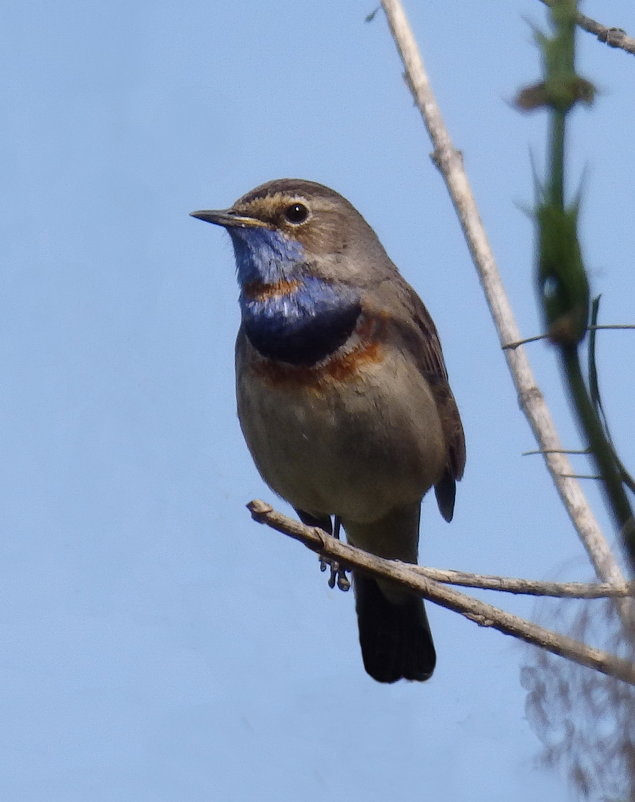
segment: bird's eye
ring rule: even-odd
[[[308,208],[302,203],[297,202],[288,206],[283,213],[286,220],[293,225],[298,225],[304,222],[308,218],[309,212]]]

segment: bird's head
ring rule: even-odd
[[[352,205],[338,193],[320,184],[299,179],[279,179],[261,185],[240,198],[229,209],[192,212],[193,217],[224,227],[230,235],[234,246],[239,282],[242,288],[255,282],[268,285],[296,279],[308,275],[330,282],[339,282],[360,287],[377,278],[386,261],[386,255],[374,232]]]

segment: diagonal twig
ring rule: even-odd
[[[404,66],[407,81],[434,147],[434,160],[441,172],[456,211],[491,312],[502,346],[522,339],[502,282],[459,152],[455,149],[439,108],[409,23],[399,0],[381,0],[392,34]],[[562,448],[552,417],[532,372],[523,346],[503,351],[518,394],[520,406],[528,420],[558,492],[600,579],[621,585],[625,581],[621,570],[577,481],[569,476],[574,471]]]

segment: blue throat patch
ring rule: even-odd
[[[244,329],[251,343],[263,356],[296,365],[310,366],[331,354],[345,342],[354,330],[361,308],[359,294],[348,285],[326,281],[312,275],[301,245],[273,229],[253,228],[249,229],[230,229],[235,252],[239,282],[241,289],[240,304]]]

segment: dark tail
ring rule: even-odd
[[[375,580],[365,575],[353,572],[360,642],[364,665],[368,674],[379,682],[392,683],[402,678],[421,681],[427,680],[433,673],[436,661],[436,654],[422,599],[415,596],[407,596],[398,602],[388,601]]]

